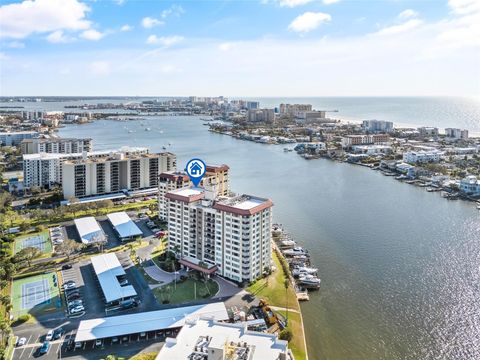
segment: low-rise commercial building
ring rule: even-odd
[[[132,285],[128,284],[126,280],[126,274],[115,253],[109,253],[91,257],[91,262],[96,276],[99,282],[104,298],[106,304],[112,304],[131,299],[137,296],[137,293]]]
[[[225,277],[238,282],[247,282],[252,281],[262,275],[263,271],[271,266],[271,241],[272,209],[273,204],[271,200],[249,195],[245,195],[230,197],[216,197],[214,193],[200,188],[184,188],[166,193],[168,212],[168,245],[170,250],[176,252],[179,256],[191,257],[218,268],[218,272]]]
[[[391,154],[392,150],[391,146],[385,145],[353,145],[352,148],[353,153],[358,154],[376,155],[377,154]]]
[[[224,360],[228,359],[237,360],[284,360],[293,359],[293,356],[288,347],[288,341],[278,339],[276,335],[272,334],[256,332],[247,330],[247,323],[224,323],[203,317],[199,319],[189,319],[185,321],[185,324],[175,338],[167,338],[165,344],[160,351],[156,360],[174,360],[187,359],[210,360]]]

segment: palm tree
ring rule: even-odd
[[[288,291],[287,293],[290,284],[289,279],[285,279],[284,281],[284,285],[286,292],[286,327],[288,324]]]

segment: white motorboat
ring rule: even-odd
[[[318,269],[317,268],[305,267],[297,267],[292,270],[292,272],[293,276],[298,277],[296,276],[309,275],[313,275],[317,273],[318,271]]]
[[[298,283],[302,286],[308,288],[318,288],[320,287],[321,279],[313,275],[304,275],[299,278]]]
[[[305,255],[306,255],[306,251],[301,247],[295,247],[292,249],[290,249],[283,251],[284,255],[288,256]]]

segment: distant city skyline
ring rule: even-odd
[[[128,0],[96,1],[64,0],[26,0],[22,1],[3,1],[0,10],[0,96],[189,96],[309,97],[320,96],[478,96],[480,92],[480,2],[475,0],[415,1],[280,0],[195,2],[189,1],[138,1]]]

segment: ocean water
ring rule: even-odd
[[[375,119],[392,121],[398,126],[435,126],[440,128],[453,127],[469,129],[472,133],[480,135],[480,97],[460,97],[328,97],[296,98],[248,98],[260,102],[260,107],[278,107],[280,103],[311,103],[316,110],[338,110],[338,112],[330,112],[328,116],[345,120],[359,121],[366,119]],[[148,98],[133,98],[110,98],[102,100],[95,100],[89,99],[85,100],[62,102],[36,102],[22,103],[18,102],[0,103],[0,110],[4,106],[23,106],[26,110],[30,109],[47,110],[62,110],[70,112],[81,112],[81,109],[64,109],[65,105],[105,102],[119,103],[127,101],[141,101]],[[102,112],[117,112],[117,110],[102,110]]]
[[[307,161],[291,152],[285,153],[282,146],[256,144],[209,132],[198,117],[173,117],[150,117],[142,121],[118,122],[103,120],[84,125],[70,125],[59,130],[60,137],[92,137],[95,149],[113,149],[122,146],[148,146],[153,151],[162,151],[163,146],[178,155],[178,167],[182,168],[191,157],[199,157],[210,163],[227,163],[231,168],[231,186],[234,191],[268,197],[274,201],[274,220],[282,223],[298,242],[309,250],[322,280],[321,290],[311,294],[311,300],[302,306],[310,359],[480,359],[480,213],[473,204],[460,201],[447,201],[438,194],[405,184],[365,168],[321,159]],[[467,116],[458,114],[449,126],[468,124]],[[390,106],[377,104],[376,111],[387,110]],[[433,125],[434,117],[429,117],[425,123]],[[340,103],[331,102],[328,107],[336,107]],[[386,116],[396,117],[400,113],[395,112]]]

